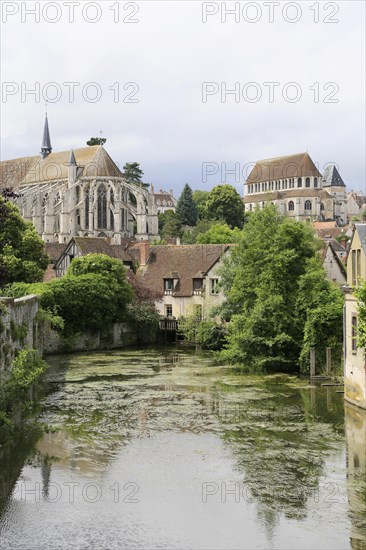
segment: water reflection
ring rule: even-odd
[[[103,354],[84,354],[50,359],[53,367],[46,375],[51,389],[42,403],[43,412],[39,420],[45,432],[26,448],[18,445],[7,455],[4,477],[9,478],[14,453],[20,461],[11,476],[17,486],[0,518],[5,544],[16,549],[16,536],[23,536],[22,547],[32,548],[34,533],[40,530],[36,548],[51,548],[49,534],[60,533],[60,524],[65,526],[56,547],[171,548],[348,548],[350,539],[357,540],[356,550],[361,550],[363,510],[353,515],[352,533],[348,514],[343,398],[333,387],[311,387],[306,380],[284,375],[264,377],[245,375],[233,368],[214,366],[208,356],[178,352],[173,354],[150,351],[115,351]],[[39,503],[22,497],[22,489],[39,483],[41,496]],[[360,491],[351,485],[348,494],[351,506],[359,510]],[[360,448],[352,459],[358,472],[365,471]],[[70,505],[70,486],[76,483],[75,506]],[[130,489],[137,491],[138,502],[129,506]],[[100,494],[101,498],[93,503],[94,492],[84,494],[85,487]],[[347,438],[351,432],[347,413]],[[120,498],[116,503],[116,489]]]
[[[349,512],[352,522],[351,541],[353,550],[366,550],[366,411],[347,403],[346,402],[345,411],[346,434],[347,440],[347,461],[348,483]]]

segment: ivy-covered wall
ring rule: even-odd
[[[37,347],[37,333],[35,320],[38,310],[38,298],[34,295],[18,298],[20,299],[6,298],[0,298],[0,377],[5,379],[15,357],[20,350],[26,348],[32,349]]]

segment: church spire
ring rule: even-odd
[[[42,143],[40,155],[41,155],[42,159],[45,159],[52,151],[52,147],[50,137],[50,136],[47,113],[46,111],[44,127]]]

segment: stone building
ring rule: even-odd
[[[355,296],[354,291],[359,285],[361,281],[366,279],[366,224],[355,224],[351,241],[347,265],[347,286],[343,287],[345,294],[344,319],[344,356],[345,364],[344,369],[345,399],[353,404],[366,409],[366,368],[365,349],[359,347],[358,342],[358,330],[359,324],[357,300]]]
[[[177,245],[151,246],[147,243],[139,243],[140,254],[138,275],[142,278],[143,284],[157,294],[161,293],[162,299],[157,300],[155,304],[161,315],[168,318],[176,318],[185,317],[194,314],[200,319],[208,317],[212,308],[221,304],[224,300],[224,293],[219,287],[220,275],[218,269],[223,256],[229,251],[230,246],[219,244],[195,245]]]
[[[45,242],[67,243],[72,236],[93,237],[108,237],[114,244],[120,244],[122,238],[134,237],[139,240],[146,240],[158,237],[158,224],[157,213],[153,195],[142,186],[127,183],[118,167],[102,146],[89,146],[74,150],[53,153],[51,143],[48,122],[46,115],[40,156],[21,158],[2,162],[0,166],[1,176],[0,187],[12,189],[21,196],[15,200],[24,218],[32,222],[39,234]]]
[[[262,160],[258,161],[252,170],[244,186],[244,205],[246,211],[254,210],[257,206],[262,207],[269,202],[275,204],[281,213],[300,221],[313,220],[336,220],[339,225],[343,225],[347,222],[346,209],[346,199],[345,186],[335,166],[329,166],[323,176],[316,167],[308,153],[298,154]]]
[[[154,197],[154,202],[157,209],[157,213],[160,214],[170,210],[176,211],[177,199],[173,195],[173,190],[170,190],[169,192],[161,190],[159,192],[155,192],[152,184],[150,190]]]

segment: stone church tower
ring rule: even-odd
[[[158,218],[153,196],[145,187],[127,183],[122,173],[102,145],[90,146],[70,151],[52,152],[48,120],[46,114],[40,156],[20,158],[0,163],[0,187],[14,190],[20,196],[15,200],[24,218],[31,221],[45,242],[68,242],[73,236],[94,237],[108,237],[113,244],[121,244],[121,239],[134,237],[138,240],[150,240],[158,237]]]

